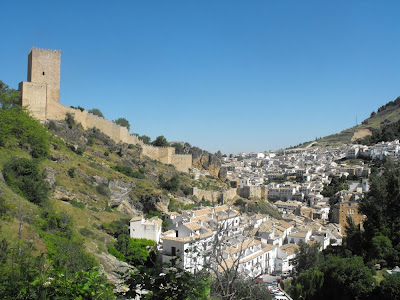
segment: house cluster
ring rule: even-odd
[[[196,209],[184,211],[179,214],[175,212],[166,213],[165,217],[169,224],[168,230],[161,233],[161,222],[157,217],[147,220],[140,218],[134,218],[130,221],[131,237],[144,237],[155,240],[158,246],[158,253],[162,262],[167,263],[179,257],[181,266],[194,273],[206,266],[221,271],[236,265],[240,273],[253,277],[268,273],[290,272],[293,268],[292,260],[295,256],[299,243],[312,243],[319,242],[322,250],[332,243],[340,244],[342,239],[341,225],[337,224],[331,224],[325,225],[318,221],[313,221],[305,217],[290,215],[282,220],[278,220],[266,215],[243,216],[230,206],[226,205],[211,207],[200,207]]]
[[[358,201],[369,188],[368,177],[371,172],[370,167],[361,160],[344,163],[343,160],[359,158],[360,145],[343,145],[339,147],[319,148],[303,148],[289,149],[279,153],[241,153],[236,157],[225,157],[222,166],[227,169],[226,173],[232,187],[237,187],[237,194],[244,198],[254,198],[267,199],[275,202],[276,208],[284,214],[291,214],[305,217],[314,220],[322,220],[327,223],[330,214],[334,215],[336,222],[344,218],[339,216],[341,212],[339,206],[333,207],[338,212],[330,211],[329,198],[325,198],[321,193],[325,185],[329,184],[333,177],[343,177],[355,179],[348,191],[341,192],[337,196],[339,202],[345,202],[352,201],[352,206],[356,206]],[[357,216],[357,220],[362,222],[362,216]]]

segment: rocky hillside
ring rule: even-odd
[[[366,119],[359,125],[346,129],[339,133],[327,136],[317,140],[313,141],[306,142],[299,145],[296,147],[306,147],[311,145],[314,146],[330,146],[356,142],[370,136],[375,132],[383,129],[384,127],[397,122],[400,121],[400,96],[393,101],[391,101],[384,105],[379,108],[376,112],[372,112],[369,118]]]
[[[53,232],[66,230],[61,220],[66,219],[71,233],[67,240],[81,241],[86,251],[95,257],[109,279],[114,282],[118,280],[117,273],[128,266],[109,253],[110,246],[117,240],[105,228],[114,222],[122,219],[125,225],[131,217],[141,215],[158,215],[163,212],[179,210],[196,206],[197,199],[192,196],[192,186],[204,188],[217,185],[226,186],[225,182],[203,176],[199,181],[193,179],[193,175],[179,172],[172,166],[163,164],[142,155],[140,146],[116,143],[96,129],[84,130],[71,116],[64,121],[51,121],[44,127],[28,117],[26,113],[0,110],[0,206],[0,241],[5,238],[10,247],[16,245],[20,239],[31,240],[35,249],[40,253],[59,253],[53,240],[58,238]],[[218,162],[212,155],[203,153],[198,156],[208,157],[199,159],[203,167],[208,169],[212,175],[218,175]],[[49,224],[53,213],[58,225],[50,230],[42,224]],[[32,189],[41,192],[31,197],[30,190],[24,188],[27,184],[32,185]],[[25,129],[21,124],[22,120],[30,122]],[[25,171],[32,168],[36,172]],[[42,149],[36,145],[44,145]]]

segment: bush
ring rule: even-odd
[[[75,177],[75,173],[76,169],[75,167],[70,167],[72,168],[68,169],[67,174],[68,172],[69,177],[73,178]]]
[[[81,202],[79,202],[75,200],[72,200],[68,202],[73,206],[78,208],[83,209],[85,208],[85,204]]]
[[[47,157],[50,149],[49,137],[45,128],[36,120],[31,117],[25,108],[17,107],[9,110],[0,110],[0,146],[7,147],[23,147],[29,145],[30,154],[35,158]]]
[[[170,180],[166,181],[162,174],[159,177],[159,181],[160,187],[169,191],[177,191],[179,186],[179,183],[180,179],[178,175],[173,176]]]
[[[134,173],[131,167],[120,165],[116,165],[112,168],[119,172],[129,177],[134,177],[133,175]]]
[[[94,233],[90,230],[88,228],[85,227],[81,229],[80,230],[79,232],[82,233],[80,234],[86,237],[93,237],[94,235]]]
[[[76,126],[76,121],[75,123],[74,115],[71,113],[66,113],[66,115],[65,120],[69,128],[71,129]]]
[[[138,171],[134,171],[136,172],[133,172],[132,177],[140,179],[145,179],[146,177],[144,174]]]
[[[94,109],[89,110],[89,113],[93,113],[91,114],[98,116],[102,118],[104,118],[104,116],[102,112],[98,109],[96,108],[92,108]]]
[[[79,155],[83,155],[83,154],[85,150],[84,148],[78,147],[75,151],[75,153]]]
[[[111,194],[110,190],[106,184],[98,184],[100,185],[96,186],[96,191],[101,195],[105,196],[110,197],[110,193]]]
[[[108,150],[107,150],[104,152],[104,156],[108,157],[110,155],[110,151]]]
[[[27,199],[31,202],[36,204],[40,204],[44,202],[48,199],[48,188],[46,183],[44,180],[45,176],[39,169],[37,161],[30,160],[25,158],[13,158],[5,163],[3,167],[3,172],[4,178],[6,182],[14,191]]]

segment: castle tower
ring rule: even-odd
[[[28,56],[28,71],[27,82],[21,82],[19,86],[22,97],[22,105],[28,107],[34,117],[38,119],[42,122],[46,120],[46,115],[47,107],[50,102],[60,103],[60,77],[61,55],[61,50],[50,50],[46,49],[32,48]]]

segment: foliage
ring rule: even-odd
[[[384,280],[381,282],[379,290],[379,298],[383,300],[399,300],[400,298],[400,293],[399,295],[400,287],[400,274],[386,274]]]
[[[141,140],[144,144],[150,145],[151,143],[151,139],[150,137],[146,135],[143,135],[138,137],[140,141]]]
[[[74,118],[74,114],[72,113],[67,112],[66,115],[65,120],[69,128],[71,129],[76,126],[76,122]]]
[[[179,185],[180,179],[178,175],[174,175],[171,179],[167,180],[166,180],[162,174],[159,177],[159,181],[160,187],[169,191],[177,191],[179,187]]]
[[[142,299],[164,299],[168,300],[177,299],[208,299],[210,281],[205,273],[201,272],[194,275],[180,267],[180,263],[179,259],[172,259],[169,264],[156,264],[150,267],[140,265],[135,272],[129,272],[125,278],[125,282],[130,288],[129,292],[124,292],[123,296],[127,298],[135,298],[140,295]],[[140,294],[141,290],[147,290],[149,293],[141,295]]]
[[[78,208],[83,209],[85,208],[85,204],[81,202],[79,202],[75,200],[72,200],[68,202],[73,206]]]
[[[77,147],[75,151],[75,153],[79,155],[83,155],[83,154],[85,150],[85,149],[81,147]]]
[[[72,168],[69,168],[67,172],[70,178],[74,178],[75,177],[75,173],[76,169],[75,167],[70,167]]]
[[[329,185],[324,185],[323,191],[320,193],[325,197],[330,197],[334,195],[339,191],[343,190],[348,189],[348,185],[346,182],[346,177],[344,176],[340,177],[336,176],[333,176]]]
[[[102,118],[104,118],[104,116],[102,112],[98,109],[96,108],[92,108],[94,109],[89,110],[89,113],[91,113]]]
[[[144,174],[139,171],[135,171],[134,173],[133,171],[132,177],[134,178],[141,179],[145,179],[146,177]]]
[[[158,136],[152,143],[153,146],[164,147],[168,147],[169,145],[168,141],[167,140],[164,136]]]
[[[113,168],[114,169],[119,172],[129,177],[133,177],[134,172],[131,167],[120,165],[117,165],[113,166]]]
[[[111,193],[110,189],[109,188],[106,184],[102,183],[96,186],[96,188],[97,193],[99,193],[101,195],[108,197],[110,197]]]
[[[46,183],[44,180],[43,172],[41,172],[39,168],[38,161],[34,160],[30,160],[25,158],[13,158],[6,162],[3,167],[3,173],[6,183],[17,193],[23,196],[30,201],[36,204],[42,204],[47,200],[48,196],[48,188]]]
[[[318,243],[316,243],[312,245],[302,242],[298,243],[299,248],[296,252],[296,256],[293,262],[296,272],[300,273],[317,266],[321,260],[321,255],[319,251],[321,245]]]
[[[130,127],[130,124],[128,120],[124,118],[119,118],[115,120],[114,119],[114,123],[115,123],[123,127],[126,127],[129,131]]]
[[[0,79],[0,108],[4,110],[8,110],[13,108],[17,106],[19,104],[20,100],[20,92],[14,89],[10,89],[8,85],[7,85],[2,81]]]
[[[292,297],[296,299],[313,299],[317,293],[321,290],[324,282],[324,274],[317,268],[311,268],[306,271],[300,274],[292,283],[292,284],[288,290]]]
[[[16,108],[5,110],[0,110],[0,147],[22,147],[27,148],[33,157],[37,158],[46,157],[49,152],[49,137],[45,128],[36,120],[31,117],[25,108],[15,107]]]
[[[171,146],[175,148],[175,153],[178,154],[185,154],[184,149],[184,148],[181,143],[172,143]]]
[[[368,256],[368,260],[383,258],[391,265],[396,265],[400,264],[400,232],[400,217],[398,213],[400,210],[400,170],[398,164],[388,160],[383,163],[382,170],[382,174],[373,176],[370,179],[371,186],[368,196],[362,199],[359,204],[359,208],[360,212],[366,215],[367,219],[364,224],[365,231],[363,235],[365,239],[366,251]]]

